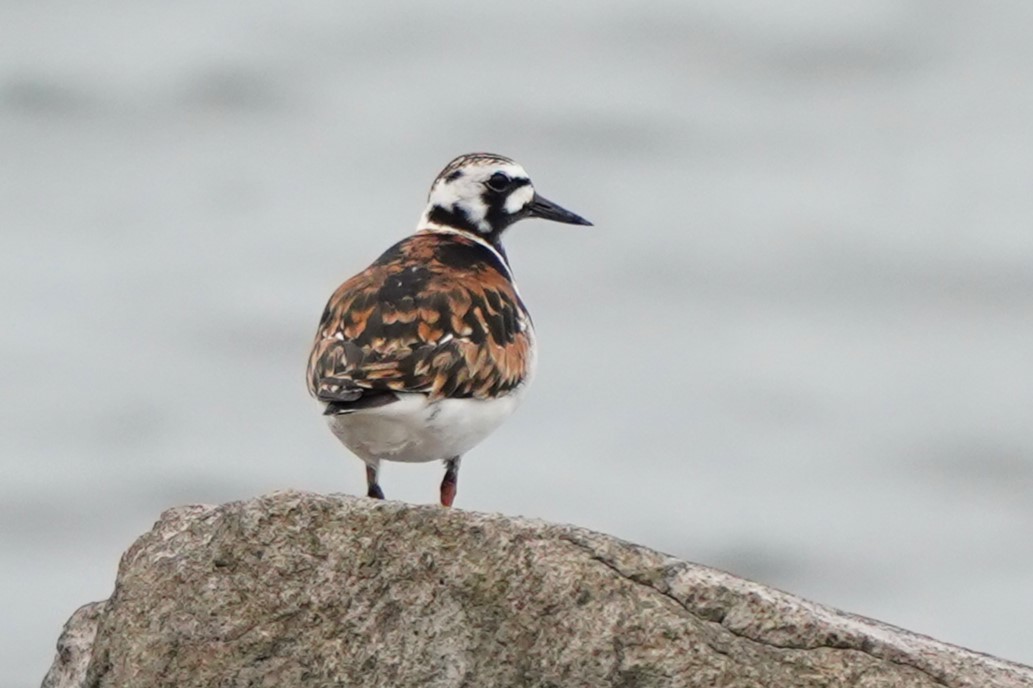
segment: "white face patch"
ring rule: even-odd
[[[507,198],[504,208],[507,214],[515,214],[519,212],[531,202],[534,197],[535,193],[529,183],[516,189]]]

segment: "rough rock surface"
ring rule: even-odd
[[[50,688],[118,686],[477,686],[794,686],[970,686],[979,688],[1033,686],[1033,668],[974,653],[890,626],[807,602],[791,595],[586,530],[500,516],[348,497],[286,492],[217,507],[193,506],[170,510],[124,554],[112,598],[78,610],[65,628],[54,665],[43,684]]]
[[[85,678],[91,655],[100,615],[104,608],[105,602],[93,602],[85,605],[76,610],[66,623],[57,645],[57,655],[53,664],[42,684],[42,688],[59,688],[85,685]]]

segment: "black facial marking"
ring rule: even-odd
[[[463,176],[463,172],[460,168],[450,173],[445,177],[445,182],[453,182]]]
[[[479,229],[477,225],[471,221],[463,209],[455,207],[448,209],[436,204],[431,210],[428,216],[428,220],[432,223],[464,230],[477,234],[479,234]]]
[[[488,238],[493,244],[498,245],[503,232],[508,226],[525,216],[522,208],[514,214],[508,213],[505,209],[506,202],[510,195],[519,189],[530,184],[530,180],[523,178],[512,179],[504,193],[499,193],[487,187],[481,198],[487,209],[485,219],[491,228]]]

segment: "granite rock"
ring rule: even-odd
[[[284,492],[220,506],[190,506],[170,510],[123,555],[112,598],[79,609],[66,626],[44,688],[164,686],[472,686],[710,686],[1033,687],[1033,668],[979,654],[865,618],[821,606],[780,591],[583,529],[503,516],[334,495]]]

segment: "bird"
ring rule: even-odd
[[[537,218],[574,225],[592,226],[589,221],[538,194],[524,168],[510,158],[490,153],[469,153],[451,160],[434,180],[415,232],[392,246],[364,270],[347,280],[332,293],[319,321],[307,368],[308,391],[321,404],[332,433],[365,464],[368,498],[385,499],[379,480],[380,462],[444,462],[445,473],[440,486],[440,504],[450,508],[455,500],[461,457],[490,434],[519,406],[535,373],[536,345],[533,322],[516,286],[501,239],[509,227],[522,219]]]

